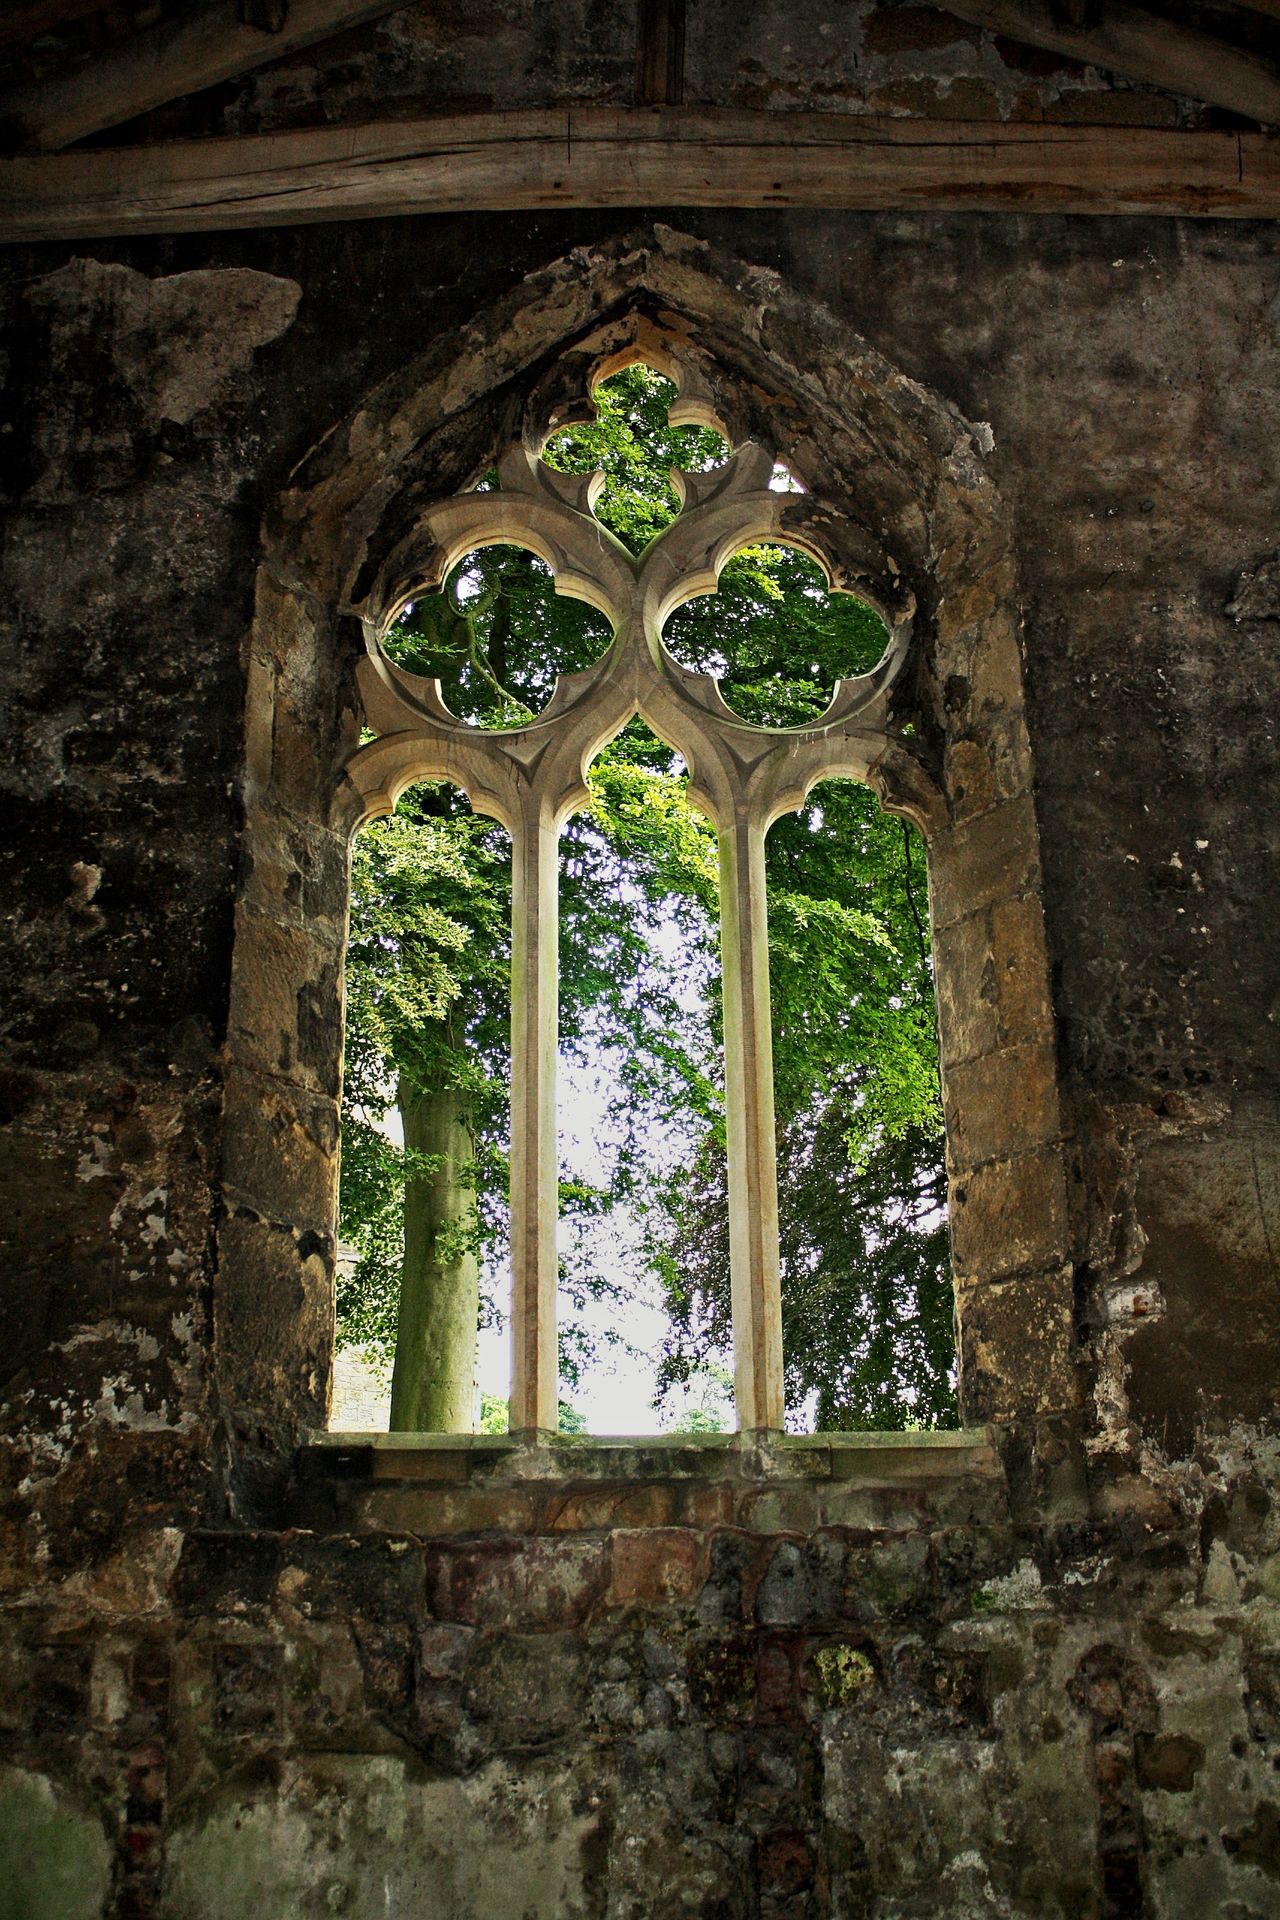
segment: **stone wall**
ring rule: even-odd
[[[764,269],[980,428],[1013,531],[1068,1169],[1069,1323],[1081,1406],[1060,1434],[1003,1430],[999,1487],[967,1515],[924,1493],[911,1511],[690,1509],[662,1496],[563,1533],[539,1509],[497,1523],[421,1490],[375,1527],[340,1489],[324,1509],[271,1420],[272,1314],[247,1348],[268,1410],[248,1434],[219,1349],[230,1297],[222,1099],[245,775],[244,688],[262,530],[299,462],[380,383],[550,262],[637,226],[638,215],[402,222],[10,255],[2,263],[8,529],[2,564],[13,757],[4,903],[13,931],[3,1079],[4,1614],[12,1682],[0,1708],[17,1914],[193,1914],[274,1911],[768,1915],[1227,1915],[1260,1920],[1277,1905],[1279,1633],[1270,1445],[1279,1340],[1274,891],[1275,602],[1264,563],[1274,547],[1275,335],[1280,278],[1270,229],[1215,223],[681,214],[675,224]],[[320,1326],[328,1222],[261,1225],[299,1316]],[[295,848],[298,915],[333,884]],[[276,1462],[271,1507],[234,1461]],[[323,1400],[323,1354],[316,1379],[280,1381],[280,1398]],[[1071,1469],[1054,1483],[1023,1468],[1057,1446]]]
[[[132,1605],[94,1618],[64,1590],[56,1608],[11,1616],[5,1636],[16,1760],[0,1774],[10,1867],[23,1920],[159,1913],[180,1920],[411,1913],[425,1920],[649,1920],[653,1914],[756,1920],[944,1915],[973,1920],[1219,1915],[1261,1920],[1274,1913],[1280,1866],[1275,1777],[1280,1741],[1280,1524],[1272,1502],[1276,1448],[1243,1440],[1203,1454],[1183,1478],[1183,1510],[1143,1524],[1013,1525],[997,1454],[979,1435],[783,1444],[742,1458],[722,1439],[617,1447],[561,1442],[550,1459],[495,1441],[429,1451],[331,1444],[309,1458],[293,1526],[282,1532],[196,1529],[136,1573]]]

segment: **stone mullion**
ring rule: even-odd
[[[512,1430],[556,1429],[558,1416],[556,1327],[558,1178],[556,1091],[558,1004],[558,819],[545,799],[532,792],[513,827],[512,871],[510,1232],[512,1272],[512,1373],[509,1421]]]
[[[764,848],[765,828],[740,802],[729,819],[718,822],[731,1285],[735,1359],[735,1400],[739,1427],[746,1430],[783,1426],[783,1366],[776,1159]]]

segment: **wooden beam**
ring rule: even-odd
[[[685,0],[639,0],[636,99],[641,106],[670,105],[682,105],[684,88]]]
[[[183,96],[223,81],[394,9],[402,0],[289,0],[280,29],[273,32],[242,22],[236,0],[218,0],[196,12],[149,30],[64,75],[27,85],[0,98],[0,123],[6,124],[14,143],[52,152]]]
[[[1267,125],[1280,124],[1280,70],[1272,63],[1208,35],[1117,0],[1108,0],[1095,24],[1076,27],[1056,17],[1045,0],[938,0],[938,4],[956,17],[1011,38],[1243,115]]]
[[[731,111],[589,109],[527,111],[305,131],[58,156],[21,156],[0,163],[0,241],[29,241],[259,227],[404,214],[574,207],[777,207],[1197,215],[1264,218],[1280,217],[1280,138],[1265,134],[1062,125],[953,122]]]

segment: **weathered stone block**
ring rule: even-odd
[[[326,1410],[326,1375],[333,1329],[333,1241],[305,1222],[294,1227],[241,1206],[220,1227],[219,1293],[215,1316],[223,1386],[235,1398],[234,1423],[249,1448],[263,1424],[293,1420],[308,1428],[322,1425]]]
[[[227,1043],[239,1066],[269,1077],[280,1077],[331,1097],[337,1096],[341,1012],[335,943],[301,928],[242,907],[237,940],[238,967],[234,1018]]]
[[[699,1711],[716,1723],[733,1723],[749,1720],[754,1713],[757,1685],[757,1652],[754,1637],[746,1634],[730,1634],[708,1640],[698,1639],[690,1646],[688,1654],[688,1683],[690,1695]]]
[[[269,1609],[273,1603],[283,1557],[279,1533],[245,1532],[193,1532],[186,1537],[173,1581],[172,1596],[174,1607],[187,1614],[249,1616]]]
[[[960,1525],[941,1529],[930,1536],[943,1607],[954,1605],[967,1609],[970,1590],[988,1580],[1006,1574],[1013,1564],[1016,1550],[1014,1536],[1008,1527]]]
[[[327,1618],[359,1615],[368,1620],[400,1621],[422,1619],[425,1607],[425,1578],[422,1546],[414,1537],[293,1535],[289,1537],[286,1562],[280,1581],[292,1607],[305,1616]]]
[[[783,1539],[774,1547],[756,1590],[754,1612],[761,1625],[795,1625],[811,1617],[814,1610],[812,1571],[802,1543]]]
[[[1083,1392],[1076,1357],[1072,1277],[1069,1269],[1058,1269],[967,1289],[958,1298],[962,1403],[968,1419],[1006,1419],[1013,1413],[1075,1408]]]
[[[466,1486],[470,1477],[472,1458],[466,1446],[446,1447],[429,1444],[418,1447],[373,1447],[369,1449],[371,1475],[376,1484],[423,1484],[434,1486]]]
[[[767,1560],[768,1550],[750,1530],[725,1529],[711,1534],[707,1549],[707,1577],[698,1601],[698,1617],[706,1623],[729,1623],[750,1617],[754,1603],[755,1591]]]
[[[953,817],[958,821],[968,820],[994,805],[997,798],[996,771],[990,746],[984,741],[963,737],[949,744],[945,757],[945,786],[952,803]]]
[[[583,1723],[587,1673],[587,1652],[577,1635],[568,1633],[518,1633],[482,1638],[471,1652],[461,1696],[467,1713],[484,1722],[489,1740],[495,1749],[528,1747],[568,1733]]]
[[[936,1577],[927,1535],[915,1534],[896,1539],[879,1540],[849,1548],[843,1609],[848,1618],[902,1620],[931,1606],[936,1592]]]
[[[274,1642],[235,1642],[215,1646],[212,1651],[213,1692],[212,1697],[212,1731],[216,1739],[261,1741],[279,1737],[283,1715],[283,1647]]]
[[[1006,1048],[946,1068],[943,1083],[953,1162],[957,1180],[963,1179],[965,1170],[997,1157],[1008,1157],[1031,1151],[1055,1138],[1059,1127],[1056,1063],[1051,1045],[1045,1042]]]
[[[550,1494],[545,1505],[542,1524],[548,1532],[599,1531],[617,1528],[662,1528],[672,1519],[676,1500],[675,1489],[669,1485],[651,1482],[643,1485],[578,1489]]]
[[[476,1629],[454,1623],[432,1622],[421,1628],[418,1637],[418,1667],[421,1674],[432,1680],[447,1680],[457,1678],[464,1670],[476,1639]]]
[[[1199,1741],[1185,1734],[1138,1735],[1135,1744],[1135,1758],[1138,1783],[1145,1789],[1171,1793],[1189,1793],[1194,1787],[1197,1775],[1205,1759],[1205,1748]]]
[[[246,827],[243,854],[246,871],[243,896],[246,906],[275,922],[313,928],[327,920],[339,932],[346,915],[349,859],[346,839],[315,820],[264,807],[255,812]]]
[[[950,1223],[957,1288],[1025,1268],[1044,1270],[1062,1261],[1067,1239],[1065,1180],[1060,1149],[1045,1146],[1035,1152],[991,1162],[952,1181]]]
[[[993,954],[993,979],[1000,1045],[1007,1046],[1052,1038],[1053,1026],[1042,902],[1034,893],[994,904],[991,914],[991,950]]]
[[[758,1722],[773,1720],[794,1721],[799,1715],[799,1665],[804,1643],[800,1634],[765,1633],[760,1636],[757,1651],[756,1715]]]
[[[971,660],[971,677],[981,690],[981,710],[989,713],[1021,708],[1024,698],[1021,648],[1017,629],[1016,590],[1007,561],[993,581],[993,607],[991,617],[982,621],[977,630]]]
[[[687,1484],[678,1489],[679,1498],[677,1512],[673,1517],[682,1524],[702,1531],[732,1526],[738,1518],[738,1503],[740,1488],[727,1484],[700,1486]]]
[[[330,1217],[335,1178],[340,1116],[336,1100],[259,1074],[244,1073],[235,1075],[228,1088],[225,1104],[224,1174],[229,1205],[245,1205],[268,1217],[302,1222]]]
[[[977,912],[935,931],[936,987],[942,1062],[958,1062],[993,1051],[1000,1043],[999,996],[991,917],[987,912]]]
[[[364,1696],[368,1712],[398,1719],[410,1706],[414,1692],[414,1660],[416,1636],[413,1621],[358,1616],[353,1617],[352,1628],[363,1676]]]
[[[602,1599],[609,1583],[610,1561],[608,1542],[567,1539],[536,1538],[516,1541],[496,1539],[470,1544],[427,1545],[429,1603],[436,1618],[474,1625],[528,1630],[558,1627],[583,1622]]]
[[[991,730],[991,749],[993,761],[996,797],[1001,800],[1009,800],[1030,791],[1032,783],[1032,766],[1030,745],[1025,716],[1020,707],[1001,715],[993,724]]]
[[[949,927],[962,917],[1029,892],[1039,881],[1038,835],[1031,796],[1022,795],[935,835],[930,850],[931,896],[935,928]]]
[[[702,1543],[697,1535],[686,1529],[655,1529],[617,1530],[612,1535],[612,1582],[608,1596],[612,1604],[623,1606],[637,1603],[661,1605],[693,1599],[701,1582]]]
[[[386,1734],[366,1719],[365,1677],[354,1635],[345,1623],[337,1621],[314,1627],[293,1639],[284,1672],[284,1710],[287,1733],[300,1747],[313,1750],[328,1748],[350,1751],[383,1743]]]
[[[493,1532],[510,1535],[528,1535],[536,1532],[540,1493],[534,1486],[473,1484],[455,1487],[399,1485],[377,1485],[360,1493],[354,1506],[361,1527],[418,1533],[426,1537]]]
[[[787,1532],[806,1533],[821,1523],[823,1512],[821,1485],[807,1486],[802,1483],[780,1483],[746,1494],[740,1502],[742,1525],[756,1532],[779,1533]]]

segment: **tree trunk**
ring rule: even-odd
[[[472,1235],[476,1200],[470,1173],[475,1147],[464,1118],[462,1098],[457,1088],[425,1093],[403,1078],[397,1090],[406,1147],[434,1159],[435,1169],[407,1180],[404,1204],[404,1250],[390,1420],[391,1431],[464,1432],[472,1431],[479,1288],[478,1264],[474,1251],[459,1244]]]

